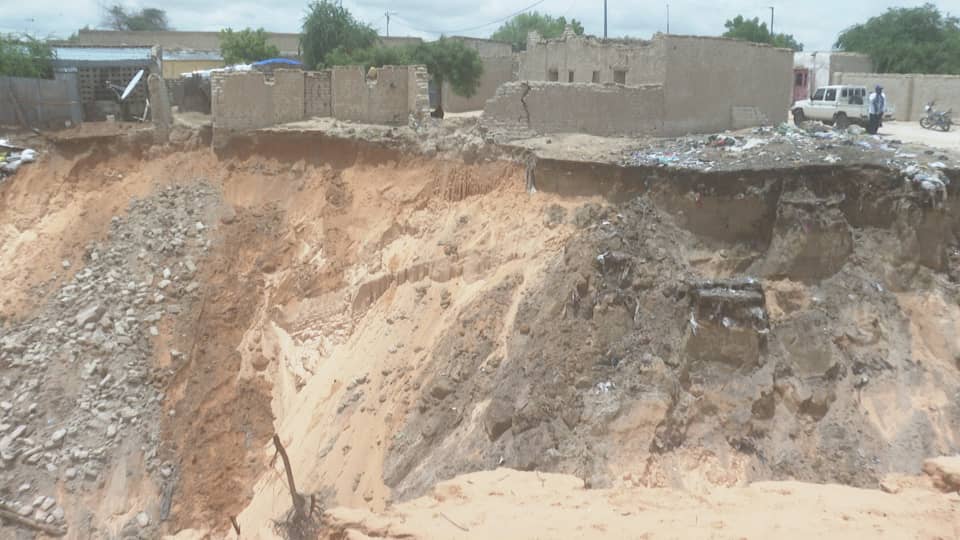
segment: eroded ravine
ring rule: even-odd
[[[31,488],[2,496],[32,503],[35,496],[55,497],[73,536],[87,530],[147,537],[192,528],[226,535],[234,516],[245,535],[271,538],[291,507],[286,482],[269,440],[276,432],[288,451],[300,490],[323,503],[382,509],[390,502],[423,494],[439,481],[467,472],[502,467],[574,474],[595,488],[627,483],[649,486],[736,485],[755,480],[791,478],[871,487],[890,472],[915,473],[924,458],[960,449],[960,378],[956,273],[958,216],[948,204],[935,206],[882,167],[822,167],[706,174],[539,161],[536,194],[526,192],[524,167],[505,160],[450,161],[413,156],[376,145],[290,137],[242,140],[219,154],[200,148],[171,153],[139,151],[94,159],[84,152],[52,159],[48,169],[31,171],[32,187],[11,183],[1,187],[7,240],[0,256],[15,289],[6,293],[2,370],[14,398],[1,419],[9,431],[22,424],[16,460],[40,454],[41,460],[7,470],[9,485]],[[91,417],[78,416],[63,445],[44,448],[64,414],[29,409],[39,372],[40,386],[72,377],[116,390]],[[76,242],[115,241],[104,232],[144,207],[156,223],[122,239],[133,257],[97,266]],[[96,382],[81,373],[94,357],[85,332],[109,344],[127,317],[145,377],[129,378],[130,360],[104,356]],[[83,286],[87,270],[135,304],[128,307],[107,297],[97,320],[76,320],[98,288],[85,289],[82,303],[63,305],[64,287]],[[170,261],[136,256],[153,238],[197,248]],[[75,361],[49,353],[35,336],[52,328],[76,343]],[[111,427],[120,444],[80,440],[74,433]],[[167,184],[191,202],[168,205]],[[157,396],[133,416],[123,409],[145,401],[144,392]],[[77,509],[99,497],[98,510],[81,515]],[[36,241],[24,236],[31,230],[45,231]],[[56,321],[73,318],[76,329]]]

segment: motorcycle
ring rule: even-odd
[[[945,111],[937,111],[933,108],[935,103],[932,101],[924,107],[925,116],[920,119],[920,123],[923,128],[932,130],[937,129],[941,130],[945,132],[949,131],[952,125],[952,118],[951,120],[952,109]]]

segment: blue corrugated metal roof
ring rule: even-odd
[[[64,61],[72,61],[97,62],[149,60],[151,56],[151,47],[53,47],[57,60]]]

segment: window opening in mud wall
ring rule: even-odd
[[[548,72],[548,81],[552,81],[555,82],[559,81],[559,71],[556,69],[549,69]]]
[[[574,81],[574,72],[575,71],[572,70],[568,71],[568,81],[569,83],[573,83]]]
[[[625,85],[626,83],[626,70],[614,70],[614,83]]]
[[[600,72],[598,71],[593,71],[592,74],[592,79],[591,79],[593,83],[600,83]]]

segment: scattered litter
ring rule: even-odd
[[[615,388],[615,384],[611,381],[606,381],[597,383],[596,388],[596,393],[601,394],[608,393]]]
[[[0,139],[0,182],[4,181],[6,177],[11,176],[17,172],[22,165],[35,162],[37,158],[37,152],[32,149],[19,147],[10,143],[5,139]]]
[[[932,168],[939,169],[946,169],[946,165],[942,162],[938,161],[937,162],[933,162],[928,165]]]

